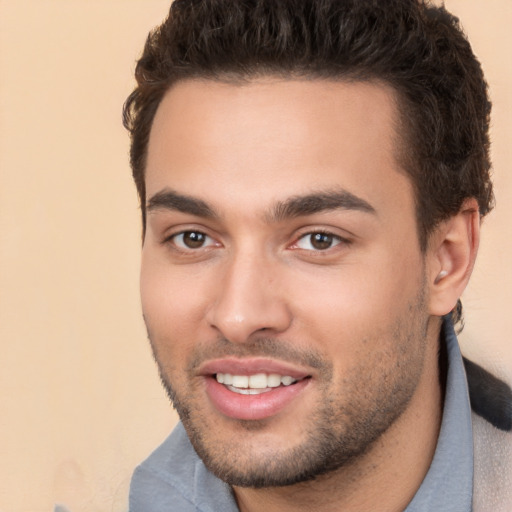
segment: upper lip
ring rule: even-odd
[[[243,359],[231,357],[216,359],[207,361],[200,366],[198,372],[200,375],[207,376],[219,373],[226,373],[234,375],[252,375],[260,373],[271,374],[277,374],[283,376],[289,376],[298,380],[311,376],[308,371],[286,362],[282,361],[264,358],[245,358]]]

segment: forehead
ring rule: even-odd
[[[409,181],[401,171],[396,158],[398,115],[394,93],[391,88],[381,84],[356,82],[336,82],[320,80],[280,80],[267,78],[239,85],[199,80],[179,82],[166,93],[156,113],[149,141],[146,171],[147,199],[166,187],[216,201],[248,207],[253,202],[260,204],[319,189],[343,188],[370,202],[385,192],[389,201],[405,199],[394,196],[405,194],[408,204],[413,200]]]

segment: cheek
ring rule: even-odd
[[[143,253],[141,266],[140,285],[142,308],[145,320],[151,335],[155,342],[162,339],[171,341],[177,339],[184,341],[189,337],[194,334],[205,313],[205,289],[200,285],[203,281],[189,272],[185,275],[179,268],[167,264],[151,254]]]
[[[294,309],[296,317],[309,332],[308,336],[322,340],[326,350],[340,352],[347,361],[360,349],[360,345],[371,339],[381,340],[388,337],[398,319],[407,319],[410,306],[418,301],[423,282],[423,263],[417,254],[397,256],[393,251],[381,251],[379,255],[373,259],[342,267],[326,273],[318,272],[314,275],[307,275],[299,282],[295,282],[297,289],[306,291],[300,294],[294,293],[295,297],[301,296],[301,300],[296,302]]]

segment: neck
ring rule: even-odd
[[[339,512],[366,512],[371,509],[383,512],[403,512],[414,496],[427,473],[435,452],[442,416],[442,394],[439,376],[438,343],[440,323],[432,322],[429,331],[429,347],[422,376],[417,389],[406,411],[374,444],[365,454],[351,464],[311,481],[291,486],[258,489],[246,488],[234,488],[240,512],[312,512]]]

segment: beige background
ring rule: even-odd
[[[0,512],[50,512],[56,502],[66,504],[73,512],[126,511],[129,478],[136,463],[146,456],[167,434],[175,420],[160,385],[151,358],[139,310],[138,281],[140,227],[135,190],[131,180],[127,157],[128,139],[120,120],[121,105],[132,87],[132,71],[148,30],[162,19],[168,10],[168,0],[0,0],[0,508]],[[495,108],[492,136],[498,206],[485,223],[481,253],[475,275],[465,298],[467,323],[462,341],[464,349],[490,366],[498,364],[512,370],[511,316],[510,305],[512,296],[511,177],[512,156],[508,122],[512,115],[512,2],[508,0],[447,0],[445,4],[460,16],[486,71]]]

